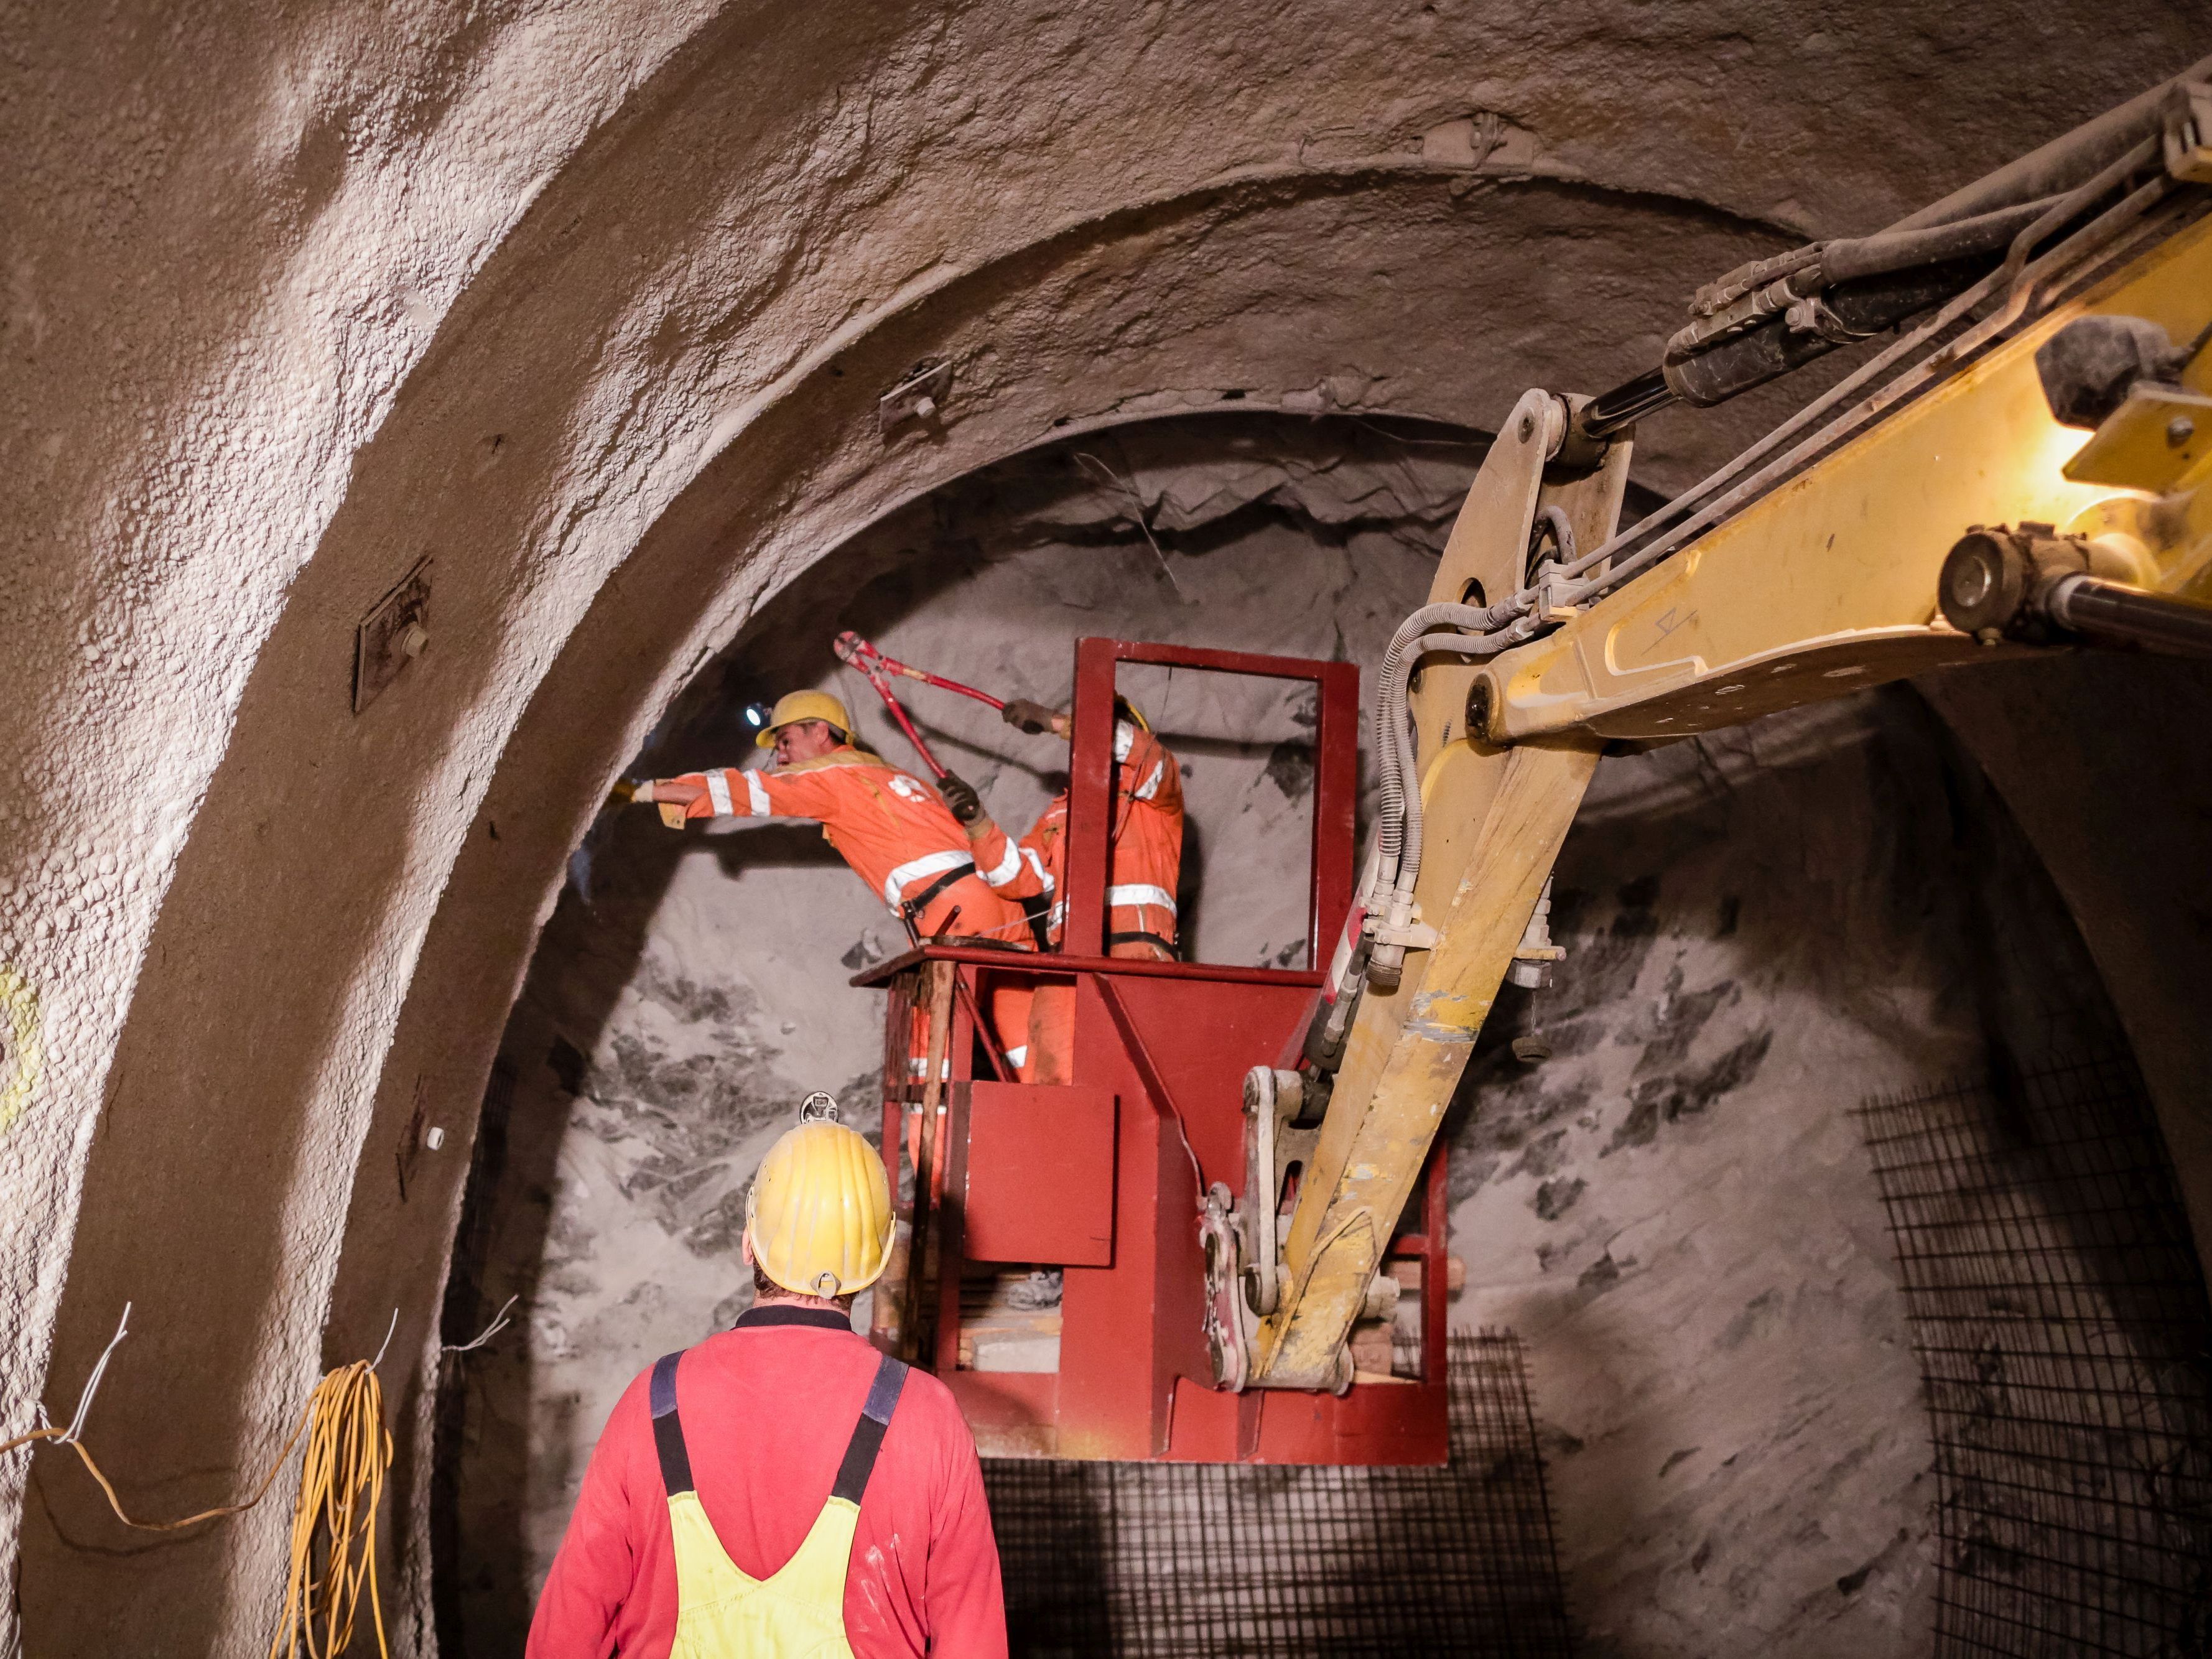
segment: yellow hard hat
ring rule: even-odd
[[[857,1132],[829,1115],[810,1116],[820,1102],[834,1115],[836,1103],[817,1094],[802,1107],[802,1121],[778,1139],[763,1160],[748,1195],[745,1233],[756,1263],[771,1281],[796,1294],[830,1298],[854,1292],[875,1282],[886,1266],[894,1225],[889,1184],[881,1157]]]
[[[767,722],[756,738],[757,747],[772,748],[780,727],[805,720],[823,720],[850,736],[853,729],[853,721],[844,704],[837,698],[823,691],[806,690],[787,693],[777,701]]]

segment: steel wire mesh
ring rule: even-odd
[[[2162,1138],[2131,1059],[2119,1050],[2029,1066],[1990,1083],[1958,1085],[1869,1103],[1861,1113],[1903,1278],[1935,1443],[1939,1549],[1936,1652],[1948,1656],[2202,1655],[2212,1650],[2212,1309]]]
[[[1453,1335],[1449,1357],[1451,1462],[1446,1469],[1111,1463],[994,1458],[983,1464],[1005,1573],[1012,1649],[1027,1659],[1262,1659],[1326,1653],[1348,1659],[1409,1653],[1543,1659],[1572,1651],[1521,1347],[1511,1333]]]

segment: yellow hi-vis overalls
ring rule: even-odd
[[[725,1551],[696,1493],[677,1403],[676,1379],[680,1352],[657,1361],[650,1382],[650,1407],[656,1448],[669,1503],[678,1589],[678,1615],[670,1659],[853,1659],[843,1624],[844,1590],[860,1501],[909,1368],[886,1355],[881,1361],[830,1495],[796,1553],[768,1579],[757,1581],[737,1567]]]

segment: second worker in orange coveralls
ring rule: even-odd
[[[1109,957],[1172,961],[1176,954],[1176,904],[1184,818],[1178,764],[1133,705],[1115,697],[1114,799],[1109,864],[1107,949]],[[1066,912],[1065,865],[1068,794],[1060,793],[1017,844],[981,809],[971,787],[949,779],[945,793],[965,824],[979,868],[1006,874],[998,890],[1018,900],[1041,897],[1048,904],[1048,949],[1060,949]],[[1044,983],[1037,987],[1030,1012],[1027,1079],[1040,1084],[1069,1084],[1074,1012],[1073,986]],[[1033,734],[1048,731],[1066,740],[1073,729],[1070,716],[1018,698],[1004,706],[1006,721]]]
[[[775,768],[767,771],[714,769],[639,784],[632,799],[680,809],[684,820],[772,816],[816,820],[825,837],[879,900],[921,935],[987,940],[1028,949],[1031,933],[1023,909],[1000,891],[1021,873],[1021,860],[1003,854],[980,870],[969,838],[935,789],[851,741],[851,718],[840,701],[819,691],[797,691],[780,699],[757,743],[775,750]],[[992,994],[992,1019],[1017,1066],[1027,1022],[1026,992],[1006,987]]]

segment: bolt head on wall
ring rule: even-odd
[[[428,610],[430,560],[425,557],[377,604],[357,626],[352,706],[356,715],[384,691],[428,646]]]

